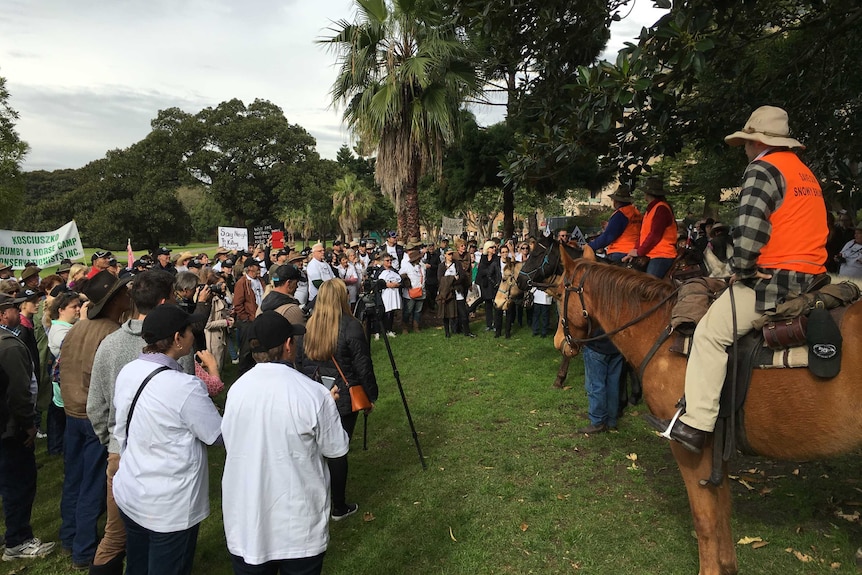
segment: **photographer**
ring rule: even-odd
[[[177,273],[174,285],[176,303],[182,310],[190,314],[194,314],[198,317],[208,317],[211,311],[210,302],[212,295],[211,291],[207,285],[199,284],[197,274],[186,271]],[[207,350],[207,343],[205,333],[205,322],[196,322],[191,325],[194,336],[194,351]],[[194,374],[194,362],[189,362],[187,373]]]
[[[215,357],[219,371],[221,371],[228,337],[228,329],[232,327],[234,320],[230,314],[230,307],[225,299],[226,293],[226,283],[224,277],[211,271],[207,276],[206,284],[212,294],[211,303],[211,310],[205,328],[206,347]]]

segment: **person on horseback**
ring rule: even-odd
[[[686,371],[685,388],[685,404],[670,422],[652,418],[652,424],[691,451],[700,452],[717,419],[721,390],[725,380],[728,358],[726,349],[737,338],[752,330],[752,322],[779,303],[804,293],[819,274],[825,273],[826,243],[828,232],[825,204],[817,178],[792,150],[805,148],[801,143],[790,137],[788,115],[782,108],[763,106],[753,112],[742,130],[726,136],[725,141],[732,146],[743,146],[749,163],[744,175],[736,223],[733,233],[734,247],[730,285],[709,309],[696,328]]]
[[[615,191],[609,196],[613,203],[615,210],[609,219],[603,233],[587,244],[595,251],[605,248],[608,259],[614,262],[618,262],[635,248],[640,236],[642,216],[636,207],[632,203],[634,199],[631,194],[631,190],[628,185],[620,184]]]
[[[648,204],[642,218],[638,241],[620,261],[628,262],[638,258],[650,258],[645,270],[649,274],[661,279],[665,277],[672,266],[677,255],[677,227],[675,217],[672,208],[665,198],[667,193],[660,177],[652,176],[647,178],[642,189]]]

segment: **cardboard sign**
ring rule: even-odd
[[[219,242],[219,246],[231,250],[246,250],[249,248],[248,237],[248,230],[244,228],[222,227],[218,227]]]

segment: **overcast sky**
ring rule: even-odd
[[[328,92],[335,75],[334,56],[313,41],[325,35],[332,21],[353,18],[352,0],[135,0],[1,0],[0,5],[0,76],[6,77],[12,107],[20,113],[16,129],[31,148],[24,165],[24,170],[76,168],[103,156],[107,150],[127,147],[150,133],[150,122],[160,109],[176,106],[191,113],[236,97],[248,103],[259,97],[281,106],[289,122],[300,125],[316,137],[318,153],[333,160],[340,145],[351,142],[337,111],[328,106]],[[651,0],[637,0],[631,15],[612,27],[612,38],[604,57],[611,60],[625,41],[635,38],[643,25],[651,25],[663,12],[653,9]],[[495,122],[494,112],[478,110],[480,121]]]

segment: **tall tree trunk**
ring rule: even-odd
[[[539,231],[538,230],[538,225],[537,212],[534,210],[530,215],[528,219],[528,235],[534,237],[538,238]]]
[[[514,235],[514,185],[511,180],[504,184],[503,191],[503,238],[507,240]]]
[[[417,157],[414,162],[415,168],[411,169],[409,180],[405,183],[405,187],[403,192],[402,205],[398,217],[399,235],[405,243],[411,237],[420,237],[420,231],[418,190],[419,168],[420,163]]]

